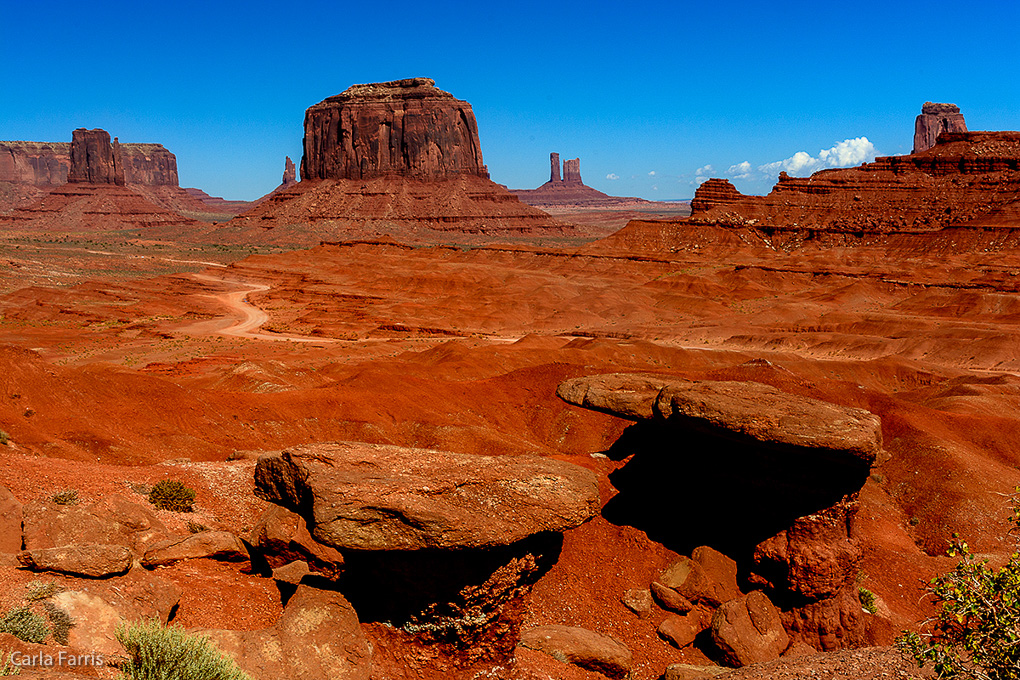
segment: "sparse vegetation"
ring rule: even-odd
[[[252,680],[235,663],[217,650],[206,638],[188,633],[178,626],[163,626],[158,620],[154,620],[118,627],[116,638],[128,652],[128,659],[122,665],[119,680]]]
[[[62,587],[55,583],[50,581],[41,581],[35,580],[26,585],[27,590],[25,599],[32,602],[45,600],[62,591]]]
[[[79,503],[78,493],[76,489],[66,489],[57,493],[52,496],[51,501],[56,504],[61,505],[75,505]]]
[[[190,533],[195,534],[203,532],[208,531],[208,527],[198,522],[188,520],[187,527]]]
[[[927,623],[932,625],[930,633],[906,632],[897,639],[897,647],[921,666],[931,663],[939,679],[1020,680],[1020,552],[1014,550],[1008,562],[999,569],[989,568],[987,559],[978,559],[970,551],[967,544],[954,534],[948,553],[961,559],[953,571],[932,580],[927,590],[939,606],[939,613]],[[1011,499],[1013,510],[1010,523],[1020,529],[1020,487]]]
[[[9,435],[5,430],[0,430],[0,445],[8,446],[10,439]]]
[[[0,632],[8,633],[25,642],[34,643],[41,643],[48,637],[51,631],[46,624],[46,620],[26,606],[22,606],[11,610],[0,621]]]
[[[20,675],[22,669],[18,666],[12,665],[9,660],[10,658],[10,653],[4,652],[1,660],[0,658],[0,676],[13,676]]]
[[[51,602],[45,602],[43,606],[52,627],[52,631],[53,639],[60,644],[64,645],[68,645],[69,634],[70,630],[74,625],[73,619],[62,609],[58,607]]]
[[[859,590],[859,600],[864,610],[872,614],[876,614],[877,610],[875,596],[873,592],[866,588],[861,587]]]
[[[196,493],[179,480],[163,480],[154,484],[148,496],[149,502],[157,508],[177,512],[191,512]]]

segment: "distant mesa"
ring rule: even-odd
[[[922,111],[915,120],[915,128],[913,153],[917,154],[928,150],[935,146],[939,135],[944,132],[967,132],[967,126],[958,106],[954,104],[926,102],[922,107]]]
[[[72,132],[72,142],[0,141],[0,211],[28,206],[44,197],[47,193],[66,184],[110,184],[129,187],[165,210],[192,212],[215,212],[220,206],[216,202],[206,203],[180,188],[176,156],[161,144],[147,143],[121,143],[115,137],[112,143],[106,130],[80,128]],[[240,212],[250,206],[250,202],[226,202],[233,207],[226,212]],[[203,197],[207,194],[196,189]]]
[[[220,237],[240,241],[291,244],[388,236],[405,242],[426,243],[456,241],[487,242],[494,236],[570,235],[574,227],[559,223],[545,213],[521,202],[503,186],[491,181],[483,161],[477,125],[471,105],[438,88],[429,78],[411,78],[381,83],[356,85],[307,109],[305,117],[301,181],[281,187],[255,207],[232,221]]]
[[[301,179],[362,179],[389,176],[435,179],[459,175],[472,175],[488,179],[489,175],[483,163],[476,120],[470,105],[435,87],[434,80],[427,78],[412,78],[382,83],[356,85],[309,108],[305,117],[304,154],[301,167]]]
[[[647,204],[651,202],[638,198],[613,197],[584,184],[581,177],[579,158],[563,161],[561,177],[560,154],[553,152],[550,156],[551,173],[549,181],[534,190],[512,190],[524,202],[537,207],[581,206],[586,207],[616,207],[637,204]]]

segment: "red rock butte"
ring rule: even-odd
[[[922,106],[922,111],[915,120],[915,129],[913,153],[918,153],[926,151],[935,145],[940,134],[944,132],[967,132],[966,124],[963,116],[960,112],[959,107],[953,104],[927,102]]]
[[[484,242],[494,236],[572,235],[575,229],[520,201],[504,186],[492,182],[484,165],[477,126],[471,105],[436,87],[430,78],[413,78],[382,83],[356,85],[307,109],[305,119],[304,154],[301,164],[301,182],[283,186],[256,207],[234,219],[217,237],[233,241],[291,244],[388,236],[410,243],[472,239]]]
[[[470,105],[435,87],[434,80],[427,78],[411,78],[381,83],[356,85],[309,108],[305,117],[304,155],[301,166],[301,179],[362,179],[392,175],[428,179],[467,174],[488,179],[489,175],[482,161],[477,124]]]

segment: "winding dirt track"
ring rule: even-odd
[[[256,332],[269,320],[269,315],[262,310],[248,302],[246,298],[251,293],[269,290],[271,286],[220,278],[203,274],[193,274],[193,278],[204,281],[236,285],[242,287],[237,290],[209,295],[231,309],[234,314],[228,317],[194,324],[179,330],[195,335],[214,334],[260,340],[325,343],[335,342],[331,339],[315,338],[278,334],[260,333]]]

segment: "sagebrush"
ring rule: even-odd
[[[128,658],[122,665],[118,680],[252,680],[233,661],[222,654],[206,638],[188,633],[179,626],[163,626],[159,620],[155,619],[128,625],[123,624],[117,628],[116,636],[127,652]]]
[[[939,679],[1020,680],[1020,551],[1014,550],[1008,562],[999,569],[989,568],[987,559],[979,560],[971,553],[967,544],[954,535],[948,554],[961,558],[954,570],[931,581],[927,589],[939,607],[939,613],[930,621],[932,631],[921,634],[915,632],[905,633],[897,639],[897,647],[921,666],[931,663]],[[1014,527],[1020,528],[1020,487],[1011,498],[1013,509],[1011,521]]]
[[[149,502],[157,508],[177,512],[190,512],[197,493],[178,480],[162,480],[154,485],[148,495]]]
[[[26,642],[33,643],[41,643],[48,637],[51,631],[46,624],[46,620],[26,606],[22,606],[11,610],[0,620],[0,632],[8,633]]]

